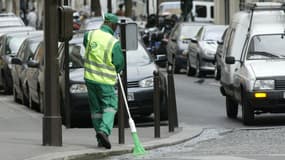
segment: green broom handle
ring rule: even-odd
[[[126,108],[129,118],[131,119],[131,117],[128,105],[125,93],[122,82],[120,76],[119,72],[117,75],[121,89],[123,96]]]

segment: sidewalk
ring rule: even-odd
[[[33,111],[22,105],[16,104],[11,96],[0,96],[0,126],[1,130],[0,135],[0,153],[1,159],[10,160],[63,160],[73,159],[79,157],[96,157],[106,155],[115,155],[127,153],[130,153],[133,147],[133,144],[129,129],[125,129],[125,144],[118,144],[118,128],[114,128],[110,140],[112,143],[112,149],[108,150],[100,148],[97,148],[97,143],[95,137],[95,133],[92,128],[84,129],[66,129],[63,125],[62,129],[63,137],[63,147],[50,147],[42,146],[42,115]],[[145,148],[146,149],[152,149],[165,146],[177,144],[188,140],[198,135],[202,132],[202,128],[190,126],[185,124],[180,124],[180,127],[175,129],[175,132],[171,133],[168,132],[168,126],[161,126],[161,138],[154,138],[154,127],[139,127],[137,128],[140,140]]]

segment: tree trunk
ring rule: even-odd
[[[132,0],[125,0],[125,16],[127,17],[131,17],[132,15]]]
[[[100,0],[91,0],[91,9],[92,15],[98,16],[102,16],[101,13],[101,9]]]

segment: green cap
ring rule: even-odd
[[[105,13],[104,15],[105,21],[109,21],[113,23],[118,23],[118,17],[115,15],[111,13]]]

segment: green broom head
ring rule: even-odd
[[[138,135],[136,131],[136,129],[134,121],[130,118],[129,120],[129,124],[131,129],[132,138],[134,143],[133,154],[133,155],[138,156],[147,154],[146,153],[146,152],[139,139]]]

